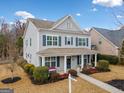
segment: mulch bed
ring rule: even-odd
[[[124,80],[115,79],[115,80],[108,81],[107,83],[115,87],[124,91]]]
[[[1,80],[2,83],[7,84],[16,82],[22,79],[20,78],[22,77],[14,77],[13,79],[11,77]]]

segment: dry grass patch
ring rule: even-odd
[[[19,81],[12,84],[4,84],[0,82],[0,88],[13,88],[15,92],[13,93],[68,93],[68,80],[66,79],[58,82],[42,85],[33,85],[27,75],[22,69],[23,68],[21,68],[17,66],[16,71],[14,71],[15,75],[19,75],[22,79]],[[82,78],[77,78],[78,81],[76,82],[72,82],[72,87],[73,93],[109,93],[104,90],[94,85],[93,85],[86,81],[81,79]],[[2,80],[2,79],[7,77],[11,75],[11,72],[6,69],[6,67],[8,64],[4,65],[0,65],[0,80]]]
[[[108,81],[115,79],[124,79],[124,66],[112,65],[110,65],[110,67],[111,71],[109,72],[97,73],[90,75],[93,77],[97,79],[105,82]]]

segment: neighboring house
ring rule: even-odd
[[[113,55],[117,56],[119,55],[119,51],[121,47],[123,39],[124,39],[124,29],[122,28],[118,30],[110,30],[101,28],[97,28],[93,27],[93,29],[92,27],[90,31],[91,37],[92,46],[96,46],[98,52],[102,54]]]
[[[23,56],[28,62],[33,64],[36,66],[43,66],[54,67],[56,68],[58,72],[67,72],[68,69],[75,69],[79,66],[82,68],[86,65],[88,64],[94,66],[96,66],[97,55],[96,51],[92,50],[91,49],[91,39],[90,35],[85,33],[85,31],[82,31],[78,25],[77,25],[72,17],[73,16],[66,16],[62,18],[55,22],[50,21],[46,21],[37,19],[31,19],[31,18],[27,20],[27,25],[26,30],[23,37],[24,39],[23,49],[24,53]]]

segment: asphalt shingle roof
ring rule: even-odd
[[[29,18],[28,20],[32,22],[37,28],[43,28],[48,29],[53,27],[55,23],[56,22],[44,20],[37,19]]]
[[[124,38],[124,29],[115,30],[111,30],[100,28],[95,28],[94,26],[94,29],[100,33],[114,44],[118,47],[120,47],[122,43],[122,41]]]

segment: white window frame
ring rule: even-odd
[[[67,45],[71,45],[71,40],[71,36],[67,36],[67,42],[66,40],[67,44]],[[69,41],[70,43],[70,44],[68,43]]]
[[[46,46],[59,46],[59,36],[57,35],[46,35]],[[51,43],[52,41],[51,45],[48,45],[48,39],[47,38],[48,36],[52,37]],[[57,45],[53,45],[54,39],[53,41],[53,37],[57,37],[57,39],[56,42],[57,40]]]
[[[81,46],[88,47],[89,46],[89,41],[88,42],[88,46],[87,45],[87,38],[89,39],[88,40],[90,39],[87,37],[82,37],[78,37],[78,42],[78,46]],[[81,40],[80,42],[79,40],[80,38]]]
[[[52,64],[52,62],[55,62],[55,67],[57,67],[57,57],[53,56],[51,57],[45,57],[45,64],[46,66],[47,61],[49,63],[49,67],[53,67]],[[52,58],[55,58],[55,60],[52,60]],[[48,58],[50,60],[46,60]]]

